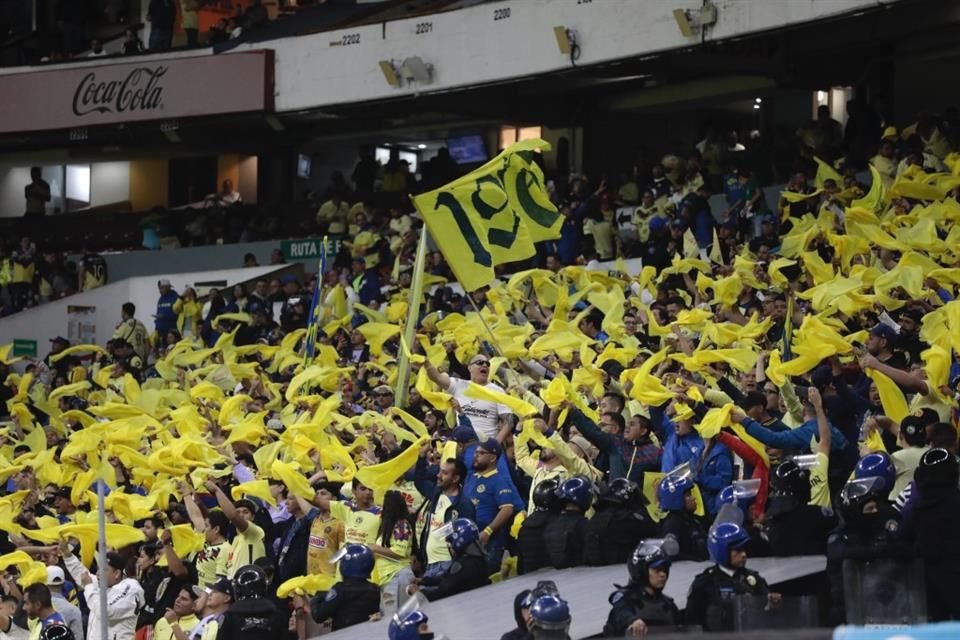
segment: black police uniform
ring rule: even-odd
[[[217,635],[217,640],[282,640],[286,638],[289,618],[284,612],[278,609],[274,602],[268,599],[249,599],[236,601],[225,614]]]
[[[654,538],[660,534],[660,527],[651,520],[645,512],[626,507],[616,506],[608,506],[596,512],[586,525],[583,558],[585,564],[591,566],[602,566],[626,563],[641,539]]]
[[[695,577],[689,591],[685,613],[685,621],[687,625],[701,625],[705,631],[734,631],[734,597],[742,595],[749,595],[767,597],[769,588],[765,580],[756,572],[746,568],[736,569],[731,576],[718,565],[714,565]]]
[[[621,588],[610,596],[609,601],[613,607],[610,612],[603,631],[605,636],[616,637],[623,637],[626,633],[629,626],[639,618],[649,627],[654,626],[677,626],[680,622],[680,612],[673,599],[660,592],[651,595],[643,585],[632,585]]]
[[[577,511],[564,511],[549,523],[544,532],[544,541],[552,566],[557,569],[569,568],[583,565],[583,552],[587,519],[583,514]]]
[[[912,548],[917,557],[924,561],[928,614],[928,621],[960,620],[960,602],[956,590],[960,580],[960,551],[956,542],[960,539],[960,492],[954,487],[940,487],[929,486],[918,488],[914,506],[902,523],[904,539]]]
[[[806,555],[823,555],[826,551],[826,542],[830,532],[836,524],[836,518],[825,515],[820,507],[807,504],[800,504],[797,498],[787,495],[771,496],[767,504],[766,515],[766,533],[774,556],[782,557]]]
[[[530,514],[524,521],[519,531],[517,540],[518,558],[518,573],[522,575],[551,566],[551,560],[546,548],[544,536],[546,530],[550,523],[558,518],[558,514],[543,510],[537,510]]]
[[[827,573],[830,596],[830,606],[828,616],[830,624],[836,626],[846,622],[843,571],[843,560],[866,561],[881,558],[906,558],[909,551],[900,539],[900,514],[888,503],[879,504],[876,514],[859,514],[854,521],[848,522],[830,534],[827,544]]]
[[[467,551],[455,558],[445,572],[439,576],[425,577],[421,580],[420,591],[428,600],[433,601],[468,591],[489,584],[488,570],[485,557],[474,543]]]
[[[329,619],[332,621],[332,629],[337,630],[356,624],[368,621],[370,616],[380,610],[380,591],[378,586],[367,580],[349,577],[345,577],[324,594],[315,596],[311,601],[311,614],[315,622],[321,623]]]
[[[688,511],[670,511],[661,523],[662,536],[673,535],[679,544],[680,550],[678,557],[674,560],[685,560],[702,561],[708,559],[707,540],[707,532],[701,518]]]

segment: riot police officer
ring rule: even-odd
[[[429,628],[429,618],[426,613],[419,609],[417,609],[407,612],[397,612],[391,620],[388,630],[388,640],[428,640],[432,639],[434,635]]]
[[[804,459],[811,456],[796,456],[782,461],[771,472],[772,493],[767,503],[765,515],[765,529],[773,554],[777,556],[820,555],[825,553],[827,539],[830,531],[835,525],[837,519],[818,506],[810,504],[811,496],[811,474],[804,464]]]
[[[572,620],[569,609],[568,603],[557,595],[542,595],[534,601],[530,609],[531,621],[531,634],[534,640],[570,640],[569,629]]]
[[[269,581],[263,569],[256,565],[248,565],[238,569],[232,580],[232,584],[235,600],[224,616],[217,635],[218,640],[268,640],[285,638],[288,622],[285,612],[281,612],[267,594]]]
[[[369,580],[375,564],[374,554],[367,546],[350,542],[334,555],[331,560],[338,563],[339,572],[342,579],[324,594],[319,594],[311,600],[311,614],[315,622],[320,623],[330,619],[333,631],[369,620],[372,615],[380,611],[380,591],[378,586]]]
[[[407,590],[411,594],[419,590],[428,600],[432,601],[461,593],[489,584],[486,560],[479,543],[480,533],[476,523],[465,518],[459,518],[437,530],[433,535],[443,535],[451,551],[452,562],[441,575],[421,578]]]
[[[840,513],[843,524],[829,536],[827,551],[827,571],[831,596],[829,617],[832,625],[846,623],[844,583],[843,573],[845,559],[857,562],[903,556],[904,547],[899,540],[899,514],[893,507],[888,498],[894,479],[885,473],[885,466],[869,467],[875,460],[867,463],[859,472],[862,477],[849,480],[840,492]],[[878,475],[870,476],[866,474],[877,470]]]
[[[523,575],[552,565],[544,540],[544,533],[549,523],[558,517],[560,507],[556,494],[559,483],[558,478],[548,478],[543,480],[534,487],[532,497],[534,510],[526,517],[519,531],[517,540],[518,556],[518,573]]]
[[[767,583],[758,573],[746,568],[747,555],[745,547],[749,541],[749,535],[743,527],[730,521],[713,525],[709,534],[708,543],[710,558],[715,564],[694,578],[687,598],[686,621],[687,625],[702,625],[705,631],[729,631],[734,629],[734,598],[743,595],[750,595],[768,598],[771,607],[778,607],[781,602],[780,594],[770,593]]]
[[[593,486],[590,480],[582,477],[573,477],[563,481],[557,491],[557,496],[561,509],[559,516],[548,524],[544,532],[544,541],[553,567],[560,569],[581,566],[582,559],[587,519],[584,514],[591,506],[593,499]]]
[[[742,516],[742,525],[750,535],[750,542],[747,547],[749,555],[756,557],[770,556],[770,545],[751,517],[751,504],[758,494],[761,484],[760,479],[748,479],[736,481],[719,492],[717,499],[722,513],[735,508]]]
[[[960,619],[960,600],[956,596],[956,585],[960,583],[960,555],[957,551],[957,541],[960,537],[960,491],[957,484],[960,479],[960,465],[955,455],[944,448],[932,448],[924,453],[915,472],[916,495],[913,499],[913,507],[904,518],[902,525],[904,538],[912,545],[917,557],[924,560],[928,616],[929,621]]]
[[[702,561],[708,558],[706,530],[702,519],[695,515],[696,503],[692,493],[694,483],[688,473],[675,474],[671,471],[660,483],[657,488],[657,496],[660,508],[668,514],[660,524],[664,537],[671,536],[679,542],[679,553],[676,559]]]
[[[622,477],[612,481],[606,491],[598,500],[595,515],[586,523],[583,557],[585,564],[592,566],[602,566],[627,563],[636,547],[638,541],[658,536],[660,528],[649,516],[644,506],[642,493],[637,483]]]
[[[668,579],[671,562],[669,554],[664,550],[664,540],[644,540],[637,546],[628,563],[628,569],[630,580],[626,587],[617,586],[618,590],[611,595],[609,601],[613,607],[609,614],[603,633],[611,637],[622,637],[628,633],[634,636],[645,635],[649,626],[675,626],[679,624],[680,614],[674,600],[663,593]]]

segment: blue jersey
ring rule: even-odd
[[[496,469],[488,472],[480,473],[475,472],[470,474],[468,482],[470,486],[469,491],[465,490],[465,494],[474,506],[476,511],[476,524],[481,530],[492,523],[501,507],[508,505],[513,506],[516,501],[516,493],[509,475],[504,475]],[[507,527],[502,527],[495,533],[506,535]]]

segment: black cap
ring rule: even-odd
[[[227,578],[221,578],[209,587],[211,591],[217,591],[225,594],[233,598],[233,588],[231,580]]]

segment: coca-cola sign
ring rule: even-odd
[[[153,67],[140,67],[133,69],[123,80],[99,80],[95,72],[87,73],[76,87],[72,106],[74,115],[83,116],[91,112],[106,113],[110,112],[119,113],[130,111],[161,111],[163,107],[163,87],[160,81],[167,71],[167,67],[160,65]]]
[[[231,113],[273,111],[273,51],[254,51],[189,57],[172,57],[146,56],[130,63],[112,64],[104,60],[93,64],[80,63],[17,73],[0,73],[0,133],[61,129],[150,120],[176,119]]]

